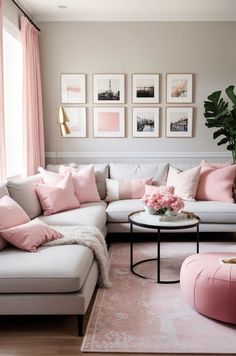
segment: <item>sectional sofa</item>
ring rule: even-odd
[[[77,245],[64,245],[66,246],[41,247],[33,254],[10,246],[0,251],[0,315],[52,315],[63,314],[78,315],[79,332],[82,333],[82,317],[86,312],[98,280],[98,265],[91,250],[86,247]],[[169,167],[169,163],[159,164],[135,164],[111,163],[109,164],[94,164],[97,186],[101,201],[82,204],[80,208],[57,213],[49,216],[44,216],[34,188],[34,183],[42,183],[42,178],[39,174],[19,180],[10,181],[0,186],[0,198],[5,195],[9,195],[24,209],[31,219],[38,217],[49,225],[89,225],[96,226],[103,234],[105,239],[107,233],[122,233],[129,232],[128,214],[134,211],[143,209],[142,199],[128,199],[112,201],[107,204],[104,200],[106,196],[106,178],[117,179],[131,179],[153,177],[153,185],[165,185]],[[201,219],[200,232],[236,232],[236,204],[211,201],[196,201],[194,202],[186,202],[185,210],[194,211]],[[48,165],[47,169],[54,172],[59,172],[59,165]],[[175,165],[182,169],[192,168],[195,164]],[[145,232],[145,230],[137,227],[137,231]],[[83,168],[84,164],[78,167]]]

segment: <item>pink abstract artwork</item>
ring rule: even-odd
[[[97,118],[97,125],[98,131],[102,132],[119,132],[120,130],[120,114],[116,112],[99,112]]]

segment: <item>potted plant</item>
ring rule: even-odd
[[[227,150],[232,151],[233,162],[236,163],[236,96],[234,93],[234,86],[232,85],[225,90],[227,96],[230,100],[230,102],[226,102],[221,96],[221,91],[217,91],[213,93],[207,97],[208,101],[204,101],[204,106],[205,110],[204,115],[206,119],[205,125],[209,128],[218,128],[213,134],[213,139],[217,139],[221,136],[223,136],[217,144],[219,146],[227,143]]]

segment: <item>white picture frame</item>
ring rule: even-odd
[[[85,104],[86,102],[86,75],[84,74],[77,74],[62,73],[61,76],[61,103],[64,104]]]
[[[193,74],[167,74],[166,77],[166,102],[169,103],[192,103],[193,101]]]
[[[118,103],[125,104],[125,74],[93,74],[93,100],[94,104],[120,104]]]
[[[65,125],[66,123],[67,129],[71,132],[63,136],[64,137],[68,138],[77,137],[83,138],[87,137],[87,133],[86,112],[86,108],[84,107],[63,107],[64,110],[69,121],[66,121]]]
[[[167,108],[166,109],[166,137],[192,137],[193,133],[193,108],[191,107],[169,107]]]
[[[135,104],[152,104],[159,103],[160,80],[160,75],[158,74],[132,74],[132,102]]]
[[[159,137],[159,108],[155,107],[136,107],[138,108],[133,108],[133,137],[143,137],[148,138]]]
[[[94,137],[125,137],[125,111],[124,107],[98,107],[94,108],[93,126],[94,130]]]

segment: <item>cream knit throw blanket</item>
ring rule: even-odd
[[[112,285],[109,279],[109,266],[110,268],[108,253],[107,248],[103,234],[96,227],[90,226],[56,226],[50,226],[61,233],[63,237],[45,244],[43,245],[46,246],[71,245],[75,244],[84,246],[90,248],[93,252],[98,263],[99,269],[99,286],[103,288],[108,288]]]

